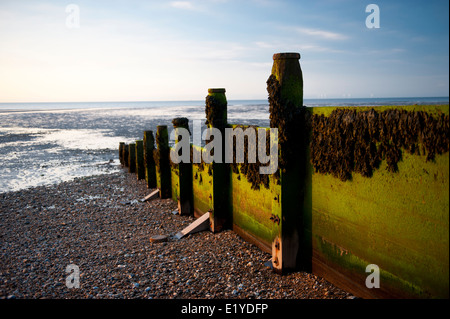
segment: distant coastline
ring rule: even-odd
[[[128,101],[108,102],[48,102],[0,103],[0,111],[6,112],[23,111],[67,110],[72,109],[106,109],[127,108],[134,109],[159,107],[204,106],[204,100],[188,100],[184,101]],[[421,105],[429,104],[430,105],[449,104],[449,97],[400,97],[378,98],[304,98],[304,106],[362,106],[397,105],[412,105],[416,104]],[[227,101],[229,106],[241,105],[268,105],[267,99],[257,99],[235,100],[232,99]]]

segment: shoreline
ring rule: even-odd
[[[138,201],[150,193],[143,180],[136,180],[136,176],[123,171],[116,173],[85,177],[54,185],[42,186],[1,194],[0,214],[2,222],[0,226],[0,299],[38,299],[42,298],[59,299],[268,299],[343,299],[355,297],[314,274],[298,271],[281,277],[264,264],[272,257],[229,230],[214,234],[208,231],[192,234],[177,240],[171,237],[195,220],[190,216],[172,215],[177,206],[171,199],[157,199],[150,202]],[[77,265],[80,271],[80,288],[67,288],[66,283],[67,265]],[[149,241],[153,235],[169,235],[168,241],[160,243]]]

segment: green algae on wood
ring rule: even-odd
[[[224,162],[225,150],[225,144],[224,140],[225,134],[225,128],[228,126],[227,121],[227,101],[224,88],[208,88],[208,94],[205,100],[205,111],[207,119],[207,124],[209,128],[215,128],[220,130],[222,141],[222,157],[219,162],[216,158],[211,165],[211,170],[213,182],[211,186],[213,191],[212,198],[212,202],[213,208],[210,212],[210,218],[211,230],[214,232],[219,232],[224,229],[231,228],[232,224],[231,216],[230,197],[229,187],[230,182],[229,178],[230,174],[229,166]]]
[[[310,167],[311,181],[311,198],[312,208],[305,231],[313,237],[312,244],[315,255],[320,255],[322,259],[332,267],[341,271],[341,277],[350,276],[351,285],[359,284],[364,289],[364,276],[359,283],[355,282],[355,274],[371,263],[379,265],[381,273],[381,284],[392,291],[396,290],[399,295],[423,298],[448,298],[449,258],[449,221],[448,217],[449,207],[449,152],[435,153],[433,161],[429,159],[429,152],[418,142],[419,153],[411,152],[411,148],[401,146],[402,155],[395,173],[389,170],[389,163],[385,160],[381,161],[378,168],[373,170],[370,179],[359,173],[353,174],[351,179],[342,180],[332,174],[323,174]],[[407,111],[409,116],[417,116],[413,112],[425,112],[435,120],[442,116],[449,116],[449,106],[411,106],[358,107],[351,109],[360,112],[369,112],[373,109],[378,113],[400,110]],[[310,111],[315,115],[330,116],[338,107],[313,107]],[[349,253],[340,255],[327,248],[323,241],[330,243]],[[402,131],[403,137],[394,137],[392,141],[406,141],[414,143],[410,133]],[[376,296],[385,296],[377,289]]]
[[[289,52],[287,53],[278,53],[273,55],[274,64],[273,62],[271,73],[279,83],[281,88],[279,98],[284,101],[291,103],[293,103],[294,107],[299,107],[303,106],[303,77],[301,68],[298,62],[301,54],[293,52]]]
[[[308,113],[303,106],[303,77],[299,62],[300,55],[296,53],[280,53],[273,56],[273,63],[272,72],[267,81],[267,90],[269,94],[270,128],[278,128],[279,152],[279,171],[275,176],[280,178],[280,194],[277,194],[278,201],[272,204],[272,214],[276,219],[281,220],[277,235],[272,243],[272,260],[275,271],[283,273],[298,268],[305,252],[301,248],[303,210],[307,184],[305,179],[307,163],[306,155],[308,131],[305,119]],[[295,144],[300,142],[299,147]]]
[[[238,129],[242,130],[244,133],[248,130],[253,130],[255,138],[255,143],[249,143],[248,136],[246,133],[244,136],[244,143],[243,147],[244,163],[237,163],[236,160],[237,147],[236,143],[237,136],[234,134],[231,147],[233,154],[233,163],[230,164],[233,173],[238,174],[238,178],[240,178],[240,173],[246,177],[247,181],[251,183],[252,189],[259,190],[262,185],[267,189],[269,188],[269,174],[260,174],[260,166],[267,166],[267,164],[262,165],[257,155],[254,163],[249,162],[249,151],[256,155],[258,154],[259,136],[257,133],[259,128],[255,126],[247,125],[232,125],[233,130]],[[265,150],[266,154],[270,153],[270,130],[265,128],[260,128],[266,130],[266,137]]]
[[[220,129],[226,128],[227,120],[227,102],[224,88],[213,88],[208,90],[208,94],[206,97],[205,107],[206,121],[206,125]]]
[[[193,164],[192,169],[192,174],[193,202],[193,209],[197,217],[209,211],[212,211],[214,207],[213,202],[213,180],[212,175],[208,174],[209,167],[213,165],[203,162],[200,164]],[[194,148],[198,151],[201,152],[203,148],[196,145],[192,145],[192,148]]]

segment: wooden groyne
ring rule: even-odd
[[[190,143],[189,161],[174,164],[170,155],[183,142],[181,128],[186,128],[188,120],[184,118],[173,119],[175,146],[169,148],[169,127],[158,125],[155,137],[152,131],[145,131],[141,150],[141,142],[119,145],[120,163],[141,178],[145,178],[149,188],[157,188],[161,198],[171,198],[178,203],[179,213],[199,217],[208,212],[211,232],[219,232],[224,229],[232,229],[242,237],[271,254],[273,269],[280,273],[298,270],[310,271],[363,298],[449,298],[449,105],[425,105],[358,107],[303,107],[303,77],[298,53],[280,53],[274,55],[272,72],[267,81],[270,110],[270,128],[251,127],[228,122],[226,93],[224,88],[209,89],[205,102],[206,124],[221,133],[207,140],[204,147]],[[248,128],[255,130],[258,141],[265,134],[259,135],[259,129],[267,133],[265,155],[270,153],[271,141],[277,145],[277,170],[269,174],[261,174],[259,169],[267,164],[247,160],[257,143],[251,143]],[[244,162],[227,162],[225,129],[245,129],[248,134],[243,137]],[[200,154],[211,154],[211,143],[215,143],[213,161],[196,160]],[[234,136],[232,150],[236,152],[239,137]],[[271,133],[271,129],[277,129],[277,139]]]

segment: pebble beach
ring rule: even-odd
[[[275,273],[265,264],[272,257],[241,238],[230,229],[216,234],[206,231],[188,235],[178,240],[173,236],[194,221],[194,217],[172,214],[178,207],[171,199],[156,199],[146,202],[139,201],[151,192],[146,186],[145,181],[136,179],[136,175],[122,170],[116,173],[85,177],[51,186],[42,186],[0,194],[0,298],[7,299],[241,299],[355,299],[353,295],[310,273],[300,271],[281,276]],[[66,280],[70,274],[66,270],[67,265],[75,265],[79,270],[79,287],[68,287]],[[165,242],[151,241],[157,235],[168,236]]]

